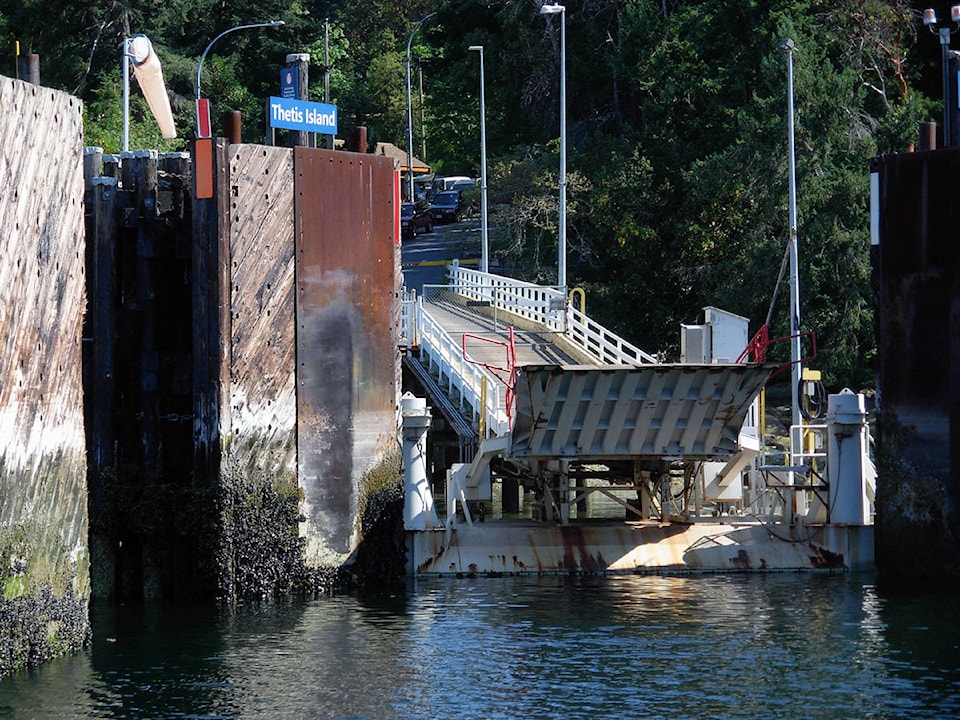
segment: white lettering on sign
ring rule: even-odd
[[[300,108],[292,107],[286,108],[279,104],[271,104],[271,115],[272,119],[285,122],[300,123],[304,123],[304,113]]]
[[[269,102],[269,115],[271,127],[277,127],[310,132],[317,132],[335,134],[337,122],[337,110],[335,105],[316,103],[286,98],[270,97]]]
[[[323,113],[313,109],[308,109],[305,122],[308,124],[313,125],[328,126],[336,124],[336,118],[335,113]],[[298,122],[303,122],[303,120],[298,120]]]

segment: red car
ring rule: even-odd
[[[401,235],[404,239],[413,237],[419,231],[431,232],[433,229],[433,213],[430,208],[418,206],[417,204],[408,202],[401,205]]]

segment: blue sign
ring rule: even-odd
[[[281,98],[297,98],[299,86],[299,69],[295,66],[284,68],[280,70],[281,88]]]
[[[337,135],[337,106],[330,104],[285,98],[269,97],[269,123],[271,128],[280,128],[333,135]]]

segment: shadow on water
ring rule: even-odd
[[[466,718],[916,718],[960,717],[960,608],[952,597],[887,596],[878,592],[870,577],[784,573],[757,575],[497,578],[412,580],[405,592],[332,596],[314,600],[251,604],[232,611],[196,606],[120,608],[101,605],[93,607],[94,644],[90,652],[0,681],[0,718],[434,718],[455,716]]]

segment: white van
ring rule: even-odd
[[[449,190],[456,189],[461,190],[468,186],[476,186],[476,180],[467,176],[449,176],[441,179],[442,186],[438,189],[445,190]]]

